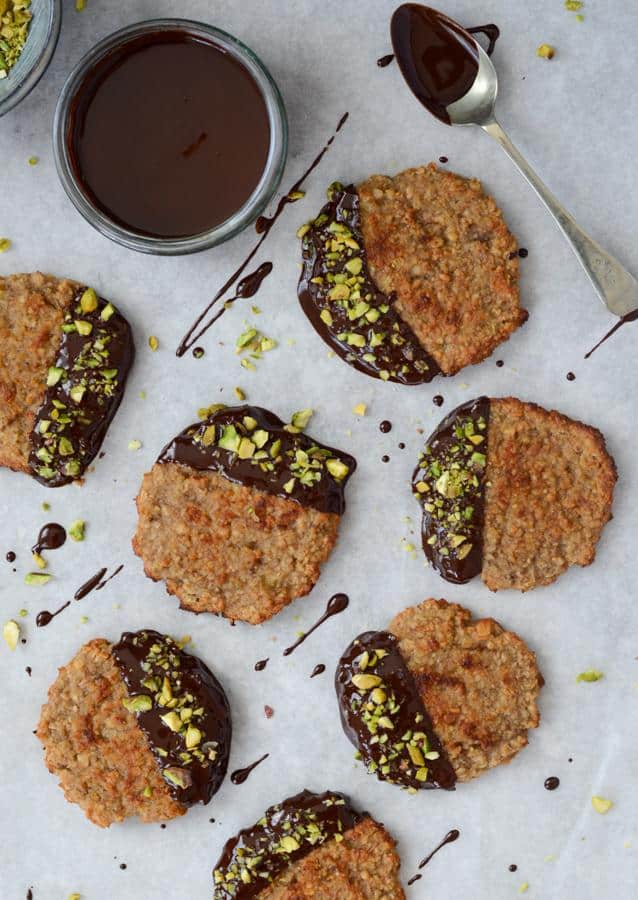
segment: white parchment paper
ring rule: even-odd
[[[27,641],[13,653],[0,646],[0,897],[23,900],[32,885],[34,900],[61,900],[74,891],[87,900],[209,897],[211,870],[228,835],[256,820],[267,806],[301,789],[340,789],[386,824],[399,843],[404,885],[420,859],[454,826],[462,837],[436,856],[407,895],[416,898],[498,900],[516,895],[524,882],[531,898],[628,900],[636,896],[638,780],[638,614],[636,610],[636,513],[638,497],[636,450],[636,326],[626,328],[586,363],[582,356],[612,323],[552,221],[494,142],[475,129],[448,129],[420,110],[394,66],[379,70],[375,59],[389,51],[388,22],[394,3],[327,0],[186,0],[177,6],[164,0],[90,0],[81,14],[66,0],[62,36],[53,64],[33,95],[0,121],[0,233],[14,244],[0,259],[0,274],[38,269],[87,281],[121,308],[133,324],[139,354],[126,396],[104,444],[105,455],[81,487],[47,490],[23,475],[0,471],[0,605],[3,621],[28,609],[20,623]],[[253,244],[253,233],[193,258],[159,259],[128,252],[98,235],[73,210],[57,180],[50,147],[54,104],[67,72],[94,42],[127,23],[164,14],[204,19],[236,34],[263,58],[283,91],[291,126],[290,155],[281,190],[288,188],[318,151],[345,110],[351,117],[308,186],[308,196],[282,216],[258,259],[276,263],[257,298],[261,316],[238,304],[207,337],[205,358],[176,360],[173,350],[186,327]],[[376,383],[331,357],[300,311],[295,292],[298,258],[297,227],[319,209],[330,180],[357,181],[374,172],[393,172],[446,155],[451,169],[483,179],[530,258],[522,262],[522,294],[530,322],[483,364],[419,389]],[[134,500],[141,478],[167,440],[196,418],[196,408],[218,401],[234,402],[233,387],[285,418],[295,409],[315,407],[310,433],[357,456],[360,467],[350,484],[339,544],[312,594],[257,628],[180,611],[161,585],[147,580],[129,546],[136,522]],[[418,545],[418,509],[408,485],[422,437],[455,405],[479,394],[519,396],[593,424],[604,431],[620,472],[612,521],[605,529],[594,566],[571,570],[553,586],[528,593],[490,593],[479,581],[453,588],[404,550],[405,539]],[[234,724],[231,770],[271,753],[242,787],[226,782],[212,802],[162,829],[131,821],[102,832],[65,801],[32,733],[55,671],[88,639],[146,626],[193,638],[193,649],[220,675],[231,700]],[[396,612],[429,596],[445,596],[520,633],[537,653],[547,683],[539,698],[543,722],[514,761],[451,793],[409,795],[364,774],[340,728],[331,677],[340,651],[360,630],[384,627]],[[449,0],[444,10],[469,25],[495,20],[503,32],[494,57],[501,79],[499,118],[554,191],[601,243],[638,272],[635,68],[638,6],[618,0],[587,0],[582,24],[557,1]],[[69,522],[87,519],[86,540],[49,554],[52,582],[40,590],[22,584],[32,566],[29,549],[44,521]],[[34,627],[38,609],[54,609],[100,566],[125,566],[108,587],[69,609],[44,630]],[[241,368],[232,348],[246,318],[280,342],[252,374]],[[280,651],[319,616],[334,591],[347,591],[352,603],[285,660]],[[598,684],[576,684],[576,674],[592,666],[605,672]],[[614,800],[606,818],[591,810],[593,793]],[[535,48],[544,41],[557,46],[553,62],[536,59]],[[550,774],[562,780],[553,794],[542,787]],[[3,558],[7,550],[17,551],[16,574]],[[351,413],[360,401],[369,404],[364,420]],[[318,661],[328,666],[324,676],[308,679]],[[254,661],[268,656],[267,670],[254,673]],[[387,417],[395,426],[383,436],[377,425]],[[155,354],[146,345],[151,333],[161,342]],[[446,397],[441,411],[431,404],[436,392]],[[267,721],[264,703],[276,711]]]

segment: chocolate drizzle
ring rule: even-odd
[[[253,297],[258,292],[264,279],[269,275],[273,268],[273,263],[268,261],[263,263],[254,271],[239,281],[234,296],[226,300],[222,306],[209,321],[207,328],[211,327],[238,299],[243,299]],[[204,352],[202,349],[202,356]]]
[[[345,509],[344,486],[357,465],[354,458],[340,451],[320,444],[291,426],[287,426],[274,414],[260,407],[244,405],[237,407],[223,407],[208,418],[187,428],[164,448],[158,459],[159,464],[178,463],[195,469],[216,471],[235,483],[267,492],[328,513],[342,514]]]
[[[283,651],[283,656],[288,656],[296,649],[319,627],[327,620],[333,616],[342,612],[349,606],[349,600],[348,596],[342,593],[337,593],[330,598],[326,607],[326,611],[308,631],[301,634],[295,642]]]
[[[107,571],[106,567],[104,567],[99,570],[77,589],[74,595],[74,600],[80,600],[87,596],[91,592],[95,589],[97,589]]]
[[[111,304],[97,297],[92,289],[80,288],[64,317],[60,345],[55,364],[48,369],[44,399],[36,414],[34,426],[30,436],[29,466],[33,477],[46,486],[57,487],[79,478],[97,455],[105,435],[121,401],[127,377],[134,358],[134,348],[129,324]]]
[[[378,290],[369,272],[360,222],[359,197],[353,184],[347,187],[335,184],[328,190],[328,201],[317,218],[301,229],[303,267],[298,286],[298,295],[302,308],[317,332],[336,354],[358,370],[374,377],[403,384],[420,384],[431,381],[441,370],[421,346],[410,328],[393,309],[393,298]]]
[[[424,868],[439,851],[446,845],[456,841],[460,835],[460,831],[457,829],[451,829],[443,839],[425,858],[421,860],[418,866],[419,869]]]
[[[388,632],[365,632],[351,643],[339,661],[335,678],[335,683],[343,728],[350,741],[358,750],[368,772],[376,774],[378,778],[410,789],[435,788],[454,789],[456,776],[424,706],[414,680],[403,659],[396,636]]]
[[[400,70],[409,87],[420,102],[434,115],[447,125],[451,123],[446,107],[462,98],[474,84],[479,68],[479,54],[476,42],[462,26],[438,11],[419,4],[407,3],[402,5],[394,12],[391,22],[391,34],[393,47]],[[477,31],[486,32],[487,26],[481,26]]]
[[[203,662],[182,650],[174,640],[153,630],[124,633],[119,643],[112,646],[111,652],[119,668],[130,696],[126,705],[134,713],[173,797],[185,807],[199,802],[208,803],[223,781],[227,769],[231,737],[231,720],[229,704],[222,686]]]
[[[114,577],[122,570],[123,565],[120,565],[108,578],[104,579],[107,569],[104,567],[99,570],[85,582],[75,591],[73,599],[77,601],[84,599],[90,593],[94,590],[100,590]],[[39,627],[46,627],[53,619],[70,606],[71,602],[70,600],[65,603],[53,613],[46,610],[39,612],[36,617],[36,625]]]
[[[622,316],[619,320],[588,353],[586,353],[584,358],[587,359],[604,343],[617,331],[624,325],[638,320],[638,308]]]
[[[254,769],[269,757],[268,752],[261,756],[261,757],[251,764],[243,768],[233,771],[230,777],[232,784],[239,785],[244,783]]]
[[[32,553],[39,554],[44,550],[51,550],[60,548],[65,543],[67,534],[63,526],[57,523],[46,523],[40,530],[36,542],[32,548]]]
[[[482,571],[484,509],[484,486],[487,462],[489,410],[490,402],[487,397],[481,397],[455,408],[441,423],[429,438],[413,476],[413,490],[423,508],[422,531],[422,543],[426,557],[445,580],[458,584],[465,583]]]
[[[213,900],[227,900],[257,896],[289,866],[320,846],[351,829],[364,818],[349,806],[345,796],[334,791],[317,794],[305,790],[266,810],[262,818],[253,827],[242,830],[227,842],[213,873],[214,887]]]
[[[205,322],[206,318],[212,309],[234,285],[262,246],[275,223],[287,205],[299,199],[300,189],[308,176],[315,170],[320,163],[348,118],[347,111],[341,117],[332,135],[307,169],[280,200],[273,215],[269,217],[260,217],[256,225],[260,238],[241,264],[226,281],[190,327],[180,342],[176,350],[176,354],[179,358],[198,341],[211,325],[211,321]]]
[[[262,671],[265,669],[267,664],[269,660],[269,658],[264,658],[264,659],[257,661],[254,666],[254,670],[257,671]]]
[[[496,42],[500,36],[500,29],[494,23],[464,29],[470,34],[483,34],[487,39],[489,43],[486,51],[489,56],[491,56],[495,48]]]
[[[309,678],[313,678],[324,673],[326,668],[325,664],[320,663],[315,666]]]
[[[377,59],[376,63],[379,68],[384,68],[391,64],[395,58],[394,54],[387,54]]]

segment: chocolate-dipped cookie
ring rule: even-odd
[[[0,360],[0,465],[30,474],[46,487],[58,487],[81,477],[98,452],[110,423],[120,403],[134,355],[134,348],[129,324],[113,305],[97,296],[94,290],[76,282],[38,273],[0,277],[0,333],[3,349]]]
[[[517,246],[492,198],[484,193],[478,180],[469,180],[431,164],[389,177],[376,175],[357,186],[331,185],[327,203],[316,218],[301,228],[303,267],[298,289],[301,306],[317,331],[336,353],[359,370],[384,380],[407,384],[427,383],[438,374],[451,375],[467,365],[482,361],[528,317],[519,304]]]
[[[536,699],[543,682],[533,653],[515,633],[505,631],[494,619],[473,620],[469,611],[447,601],[430,599],[397,615],[385,631],[363,633],[350,644],[339,661],[335,681],[343,728],[369,772],[381,779],[414,791],[431,788],[453,789],[456,781],[468,781],[494,766],[508,761],[527,744],[527,730],[538,726],[539,718]]]
[[[294,599],[310,592],[336,541],[340,519],[345,509],[344,488],[357,463],[350,455],[323,445],[259,406],[222,407],[205,420],[190,426],[165,447],[153,468],[145,475],[137,501],[139,520],[132,547],[143,560],[147,576],[165,581],[168,592],[178,596],[182,607],[191,611],[220,613],[231,619],[257,623],[267,620]]]
[[[208,803],[223,781],[227,769],[231,737],[230,708],[223,688],[207,666],[199,659],[184,651],[172,638],[151,630],[124,633],[116,645],[99,638],[84,645],[69,664],[61,668],[43,707],[37,733],[44,746],[47,768],[58,776],[67,800],[80,805],[91,822],[103,827],[137,814],[146,823],[180,817],[194,803]]]
[[[514,588],[523,591],[552,582],[572,564],[587,565],[593,561],[603,526],[611,517],[613,490],[617,476],[613,459],[606,450],[604,438],[598,430],[553,411],[512,398],[479,398],[455,408],[428,438],[413,477],[413,490],[423,509],[422,538],[425,555],[441,576],[452,583],[465,583],[478,574],[491,590]]]
[[[398,878],[400,862],[393,839],[384,828],[367,814],[356,812],[343,794],[329,791],[319,794],[305,790],[266,810],[262,818],[251,828],[244,829],[228,841],[213,872],[214,900],[255,897],[288,900],[303,898],[321,898],[325,900],[401,900],[405,896]]]

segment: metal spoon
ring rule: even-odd
[[[455,125],[476,125],[495,138],[537,194],[556,221],[591,281],[599,297],[612,313],[622,318],[638,308],[638,282],[620,263],[617,259],[608,253],[579,226],[573,217],[549,190],[523,157],[495,118],[494,109],[498,88],[497,73],[488,55],[476,41],[456,23],[451,23],[476,47],[478,68],[473,82],[465,94],[444,107],[449,123]],[[417,73],[413,68],[409,75],[403,72],[410,87],[422,101],[414,86],[414,77]]]

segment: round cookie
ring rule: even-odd
[[[517,245],[493,199],[485,194],[479,182],[436,167],[433,163],[388,177],[375,174],[358,186],[331,185],[327,202],[316,219],[301,228],[303,267],[298,289],[300,303],[316,330],[336,353],[358,369],[385,380],[408,384],[428,383],[437,374],[452,375],[465,366],[480,362],[528,318],[519,301]]]
[[[606,450],[604,438],[598,430],[568,417],[516,399],[482,397],[461,405],[445,418],[428,439],[413,478],[413,489],[423,508],[422,536],[425,555],[444,579],[463,584],[479,573],[490,590],[513,588],[524,591],[551,583],[571,565],[588,565],[594,560],[596,545],[606,522],[610,520],[613,491],[617,476],[614,461]]]
[[[93,290],[76,282],[38,273],[0,277],[0,339],[3,348],[0,363],[0,465],[29,474],[46,486],[56,487],[80,478],[97,454],[110,423],[121,401],[134,352],[130,327],[114,306],[98,297]]]
[[[45,761],[49,771],[58,776],[67,801],[80,805],[89,820],[103,828],[136,814],[145,822],[156,822],[182,816],[193,803],[208,803],[224,779],[228,763],[231,735],[230,709],[223,688],[205,664],[185,651],[171,638],[149,629],[134,633],[126,632],[115,646],[100,638],[85,644],[69,664],[61,668],[43,706],[37,732],[45,750]]]
[[[405,896],[398,877],[400,862],[393,839],[384,828],[367,814],[355,812],[343,794],[329,791],[318,795],[306,790],[268,809],[259,821],[228,841],[213,872],[214,900],[255,897],[279,900],[402,900]]]
[[[418,788],[453,788],[456,781],[468,781],[500,763],[509,762],[527,743],[527,732],[540,724],[536,698],[543,683],[534,654],[515,633],[506,631],[493,619],[473,620],[470,612],[459,605],[430,599],[397,615],[385,632],[366,632],[350,644],[338,664],[335,682],[344,729],[370,773],[415,792]]]
[[[154,580],[164,580],[169,593],[178,596],[182,608],[197,612],[210,612],[255,624],[270,618],[295,598],[308,594],[319,577],[321,565],[327,560],[336,541],[340,518],[345,509],[344,486],[357,465],[353,457],[319,443],[259,406],[222,407],[205,420],[187,428],[164,449],[152,469],[144,477],[137,501],[139,520],[132,547],[143,560],[146,574]]]

